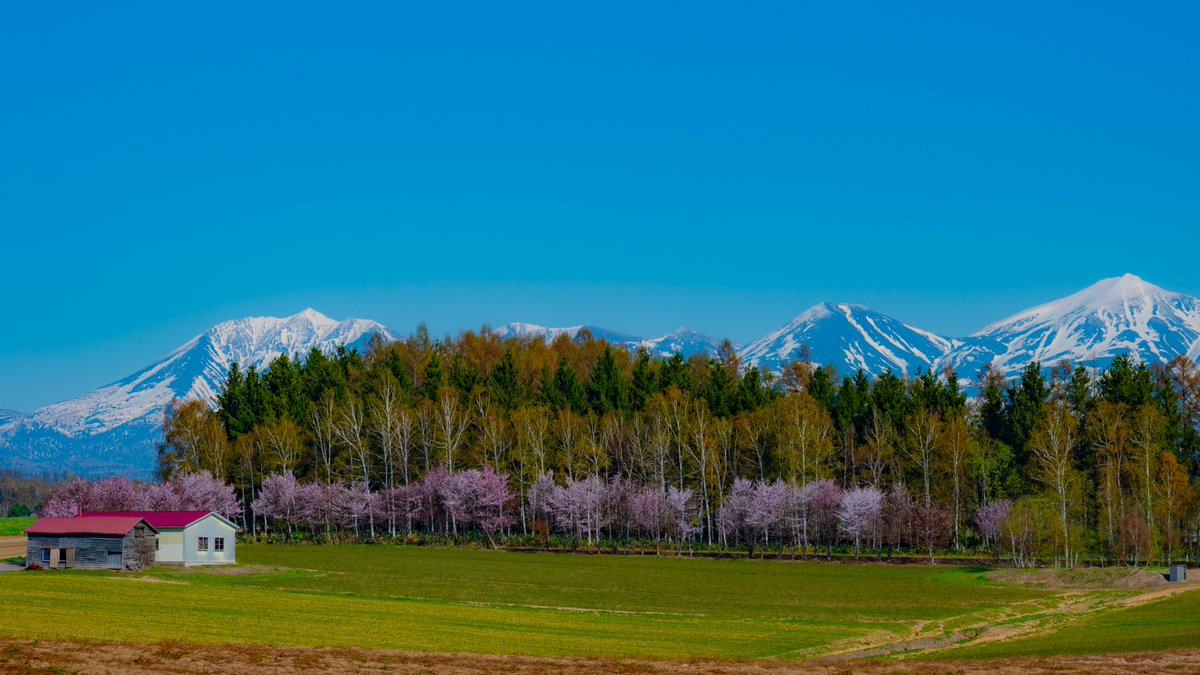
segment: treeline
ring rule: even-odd
[[[256,518],[252,507],[271,477],[290,476],[302,485],[344,486],[374,498],[416,488],[431,476],[472,470],[505,477],[514,521],[502,530],[528,535],[536,522],[571,530],[531,504],[540,480],[565,488],[593,479],[610,486],[616,481],[666,497],[688,493],[695,540],[706,545],[777,543],[814,546],[800,494],[818,482],[839,489],[837,504],[829,507],[819,541],[954,550],[1002,545],[1014,559],[1145,561],[1195,555],[1197,544],[1196,476],[1200,403],[1200,372],[1187,358],[1149,367],[1120,357],[1101,373],[1060,363],[1047,377],[1035,362],[1011,383],[991,369],[981,375],[977,397],[969,403],[953,372],[924,373],[907,380],[893,374],[839,376],[834,368],[798,361],[777,378],[741,365],[729,344],[715,357],[656,359],[588,338],[503,341],[487,330],[437,342],[422,329],[404,341],[374,342],[365,355],[350,351],[278,357],[265,372],[232,366],[214,411],[199,402],[173,404],[167,414],[159,463],[162,476],[207,471],[236,487],[249,531],[286,524],[265,510]],[[860,531],[835,517],[844,496],[880,505]],[[885,538],[888,498],[899,501],[901,492],[912,499],[902,537]],[[736,494],[751,512],[768,502],[785,505],[751,517],[756,525],[731,526],[728,516]],[[404,516],[403,531],[457,531],[454,519]],[[614,506],[594,512],[596,522],[619,522]],[[746,503],[746,483],[765,494]],[[383,505],[390,528],[401,510]],[[604,526],[596,534],[619,537],[623,529]],[[362,512],[373,521],[379,505]]]
[[[54,491],[56,485],[68,479],[68,475],[23,476],[15,471],[7,470],[0,470],[0,517],[26,517],[38,511],[47,497]]]

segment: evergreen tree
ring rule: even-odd
[[[831,416],[834,412],[836,393],[833,377],[835,373],[830,366],[819,366],[813,370],[808,383],[808,394],[822,406]]]
[[[717,417],[724,417],[733,414],[737,403],[739,383],[736,374],[736,368],[731,367],[729,362],[716,358],[708,360],[705,372],[704,384],[700,389],[700,395],[707,403],[709,411]]]
[[[662,390],[659,385],[656,362],[653,361],[645,349],[639,349],[634,364],[632,376],[631,395],[631,407],[635,410],[643,410],[651,397]]]
[[[905,428],[905,419],[913,408],[912,403],[907,394],[904,382],[889,370],[877,378],[872,389],[872,404],[880,413],[883,419],[894,429],[900,430]]]
[[[1042,373],[1042,368],[1040,362],[1034,361],[1026,366],[1022,373],[1019,384],[1008,391],[1009,397],[1008,411],[1009,415],[1008,428],[1009,437],[1003,440],[1013,449],[1019,464],[1023,466],[1027,464],[1028,457],[1027,444],[1031,434],[1044,413],[1045,405],[1049,395],[1049,390]]]
[[[586,397],[575,370],[565,355],[560,358],[554,377],[555,388],[561,407],[567,407],[577,414],[581,414],[586,411],[587,405]]]
[[[522,389],[514,355],[511,348],[506,348],[502,356],[493,369],[490,377],[492,389],[498,404],[504,411],[512,411],[522,402]]]
[[[1011,433],[1009,425],[1009,416],[1005,396],[1007,382],[1000,373],[989,366],[982,379],[982,390],[979,398],[978,409],[980,426],[990,439],[1002,443],[1011,438]]]
[[[1083,365],[1077,365],[1072,372],[1071,378],[1066,390],[1066,399],[1076,416],[1082,419],[1091,409],[1093,396],[1091,375]]]
[[[438,397],[438,393],[445,385],[445,379],[439,354],[435,351],[430,354],[429,360],[424,368],[422,385],[421,386],[421,394],[427,399],[431,401],[436,401]]]
[[[666,360],[662,362],[659,368],[659,386],[661,391],[665,391],[673,385],[683,391],[693,391],[691,374],[681,353],[675,352]]]
[[[628,398],[626,384],[619,371],[610,347],[606,343],[587,387],[588,401],[592,410],[602,415],[614,409],[619,409],[623,410],[628,408]]]
[[[482,382],[483,378],[478,366],[466,360],[459,354],[454,354],[451,360],[447,380],[450,387],[458,391],[464,403]]]
[[[1114,403],[1124,403],[1133,409],[1153,402],[1154,384],[1151,372],[1142,362],[1135,365],[1129,356],[1123,354],[1116,357],[1100,377],[1098,385],[1099,398]]]

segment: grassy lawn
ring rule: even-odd
[[[15,518],[0,518],[0,536],[14,536],[23,534],[27,528],[35,522],[37,518],[29,517],[17,517]]]
[[[409,547],[243,545],[238,551],[242,569],[205,571],[160,568],[139,576],[82,571],[0,574],[0,594],[9,613],[23,619],[0,626],[0,636],[131,641],[180,639],[193,642],[309,646],[350,646],[438,652],[649,657],[796,658],[820,653],[839,640],[905,633],[914,622],[946,621],[1046,597],[1049,591],[1005,586],[986,581],[978,569],[961,568],[532,554]]]

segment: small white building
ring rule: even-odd
[[[145,511],[141,512],[80,512],[81,517],[125,516],[142,518],[157,531],[158,546],[155,558],[157,564],[192,566],[199,565],[236,564],[236,537],[239,527],[223,516],[211,511]]]

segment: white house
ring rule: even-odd
[[[217,513],[209,511],[145,511],[141,512],[80,512],[81,517],[125,516],[142,518],[157,531],[158,548],[155,557],[156,564],[193,566],[204,565],[236,564],[236,538],[238,526]]]

